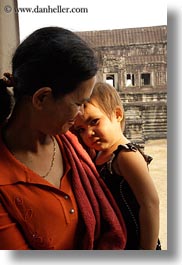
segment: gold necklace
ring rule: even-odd
[[[51,161],[50,167],[46,174],[41,177],[46,178],[48,176],[52,169],[54,165],[56,152],[56,147],[55,138],[51,136],[51,137],[53,144],[53,153]]]
[[[50,167],[46,174],[41,177],[46,178],[48,176],[52,169],[54,165],[56,152],[56,144],[55,139],[52,135],[51,138],[51,139],[53,143],[53,152],[51,162]],[[11,152],[15,158],[21,162],[21,163],[25,164],[25,163],[21,161],[21,160],[16,157],[15,153],[11,150]]]

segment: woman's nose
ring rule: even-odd
[[[84,113],[84,104],[83,104],[79,106],[78,110],[78,114],[83,115]]]

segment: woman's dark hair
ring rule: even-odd
[[[7,89],[6,83],[2,80],[4,79],[0,79],[0,125],[4,122],[11,112],[12,103],[10,94]]]
[[[97,61],[94,52],[84,40],[74,33],[66,29],[58,27],[46,27],[37,30],[30,35],[20,44],[16,50],[12,60],[12,72],[14,80],[14,96],[16,100],[26,95],[33,95],[39,88],[47,86],[51,88],[54,96],[57,97],[57,96],[67,94],[75,90],[79,83],[89,79],[96,75],[98,68]],[[0,97],[5,90],[0,88]],[[2,107],[0,103],[0,109]]]

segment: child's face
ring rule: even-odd
[[[78,115],[75,121],[74,128],[80,136],[85,144],[90,148],[94,149],[98,151],[104,150],[110,148],[121,136],[122,130],[121,132],[120,120],[121,120],[116,113],[113,113],[111,119],[107,116],[103,110],[101,109],[95,104],[94,105],[89,102],[85,104],[84,114],[82,115]]]

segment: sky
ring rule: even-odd
[[[130,28],[163,25],[167,25],[167,2],[163,0],[154,1],[134,0],[135,1],[127,0],[96,1],[84,0],[43,0],[18,0],[19,9],[20,37],[21,40],[38,28],[46,26],[59,26],[64,27],[73,31],[79,31],[113,29]],[[83,8],[88,12],[70,13],[71,8],[77,8],[76,12]],[[41,12],[43,8],[47,8],[48,12],[46,13]],[[25,8],[31,8],[32,12],[27,12]],[[59,10],[57,13],[56,9],[59,5]],[[69,13],[65,11],[69,7]],[[24,12],[22,12],[22,8],[24,8]]]

